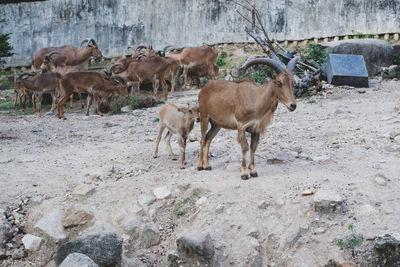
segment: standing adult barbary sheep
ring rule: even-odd
[[[259,64],[264,64],[269,66],[275,70],[277,74],[273,80],[269,81],[266,85],[260,86],[250,79],[234,82],[220,80],[208,82],[199,93],[199,104],[201,131],[201,143],[198,170],[211,170],[208,161],[208,154],[211,142],[221,128],[229,129],[238,131],[238,141],[242,149],[241,179],[248,179],[248,173],[246,169],[246,154],[249,148],[246,138],[245,132],[251,133],[251,157],[248,167],[251,177],[257,177],[258,175],[254,168],[254,158],[260,135],[265,131],[266,127],[270,122],[277,107],[279,101],[286,105],[290,111],[296,110],[296,102],[293,93],[293,88],[295,83],[294,76],[292,72],[299,58],[292,59],[288,64],[286,70],[277,62],[271,59],[261,58],[251,60],[244,64],[243,68],[247,68],[252,65]],[[209,121],[211,125],[210,130],[206,133]]]
[[[166,143],[169,155],[173,160],[177,160],[171,149],[170,140],[173,134],[178,134],[178,142],[180,146],[180,168],[183,169],[184,168],[185,156],[186,143],[188,135],[193,128],[195,120],[199,121],[199,110],[197,105],[191,104],[186,108],[181,108],[171,103],[167,103],[161,107],[159,114],[160,118],[160,126],[159,131],[156,142],[156,146],[154,154],[154,158],[158,158],[158,149],[162,134],[165,128],[168,128],[168,132],[166,135]]]

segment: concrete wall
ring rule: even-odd
[[[15,55],[8,59],[8,66],[28,65],[33,54],[43,47],[52,46],[71,45],[78,46],[81,40],[87,37],[94,37],[105,57],[121,55],[128,45],[146,44],[151,43],[159,49],[168,44],[180,46],[196,46],[204,43],[208,44],[251,41],[242,29],[243,21],[235,11],[237,6],[229,0],[96,0],[51,0],[43,2],[35,2],[12,4],[0,4],[0,18],[5,18],[7,22],[0,25],[0,32],[12,32],[11,43],[15,49]],[[264,23],[271,37],[280,40],[296,40],[347,35],[355,31],[372,34],[400,32],[400,1],[396,0],[257,0],[258,6],[263,15]]]

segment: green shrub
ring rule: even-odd
[[[251,73],[247,73],[236,77],[236,80],[238,80],[242,79],[246,77],[250,77],[252,79],[256,82],[259,83],[263,81],[268,73],[271,73],[272,71],[268,66],[264,66],[261,70]]]
[[[226,65],[225,59],[221,58],[218,57],[216,60],[216,65],[220,67]]]
[[[329,54],[330,53],[325,51],[317,44],[309,44],[307,49],[304,49],[300,52],[302,53],[301,60],[307,64],[313,65],[314,62],[321,66]]]
[[[7,33],[3,34],[0,34],[0,65],[5,63],[5,61],[3,58],[12,56],[15,53],[12,53],[13,47],[9,44],[8,40],[9,41],[11,33]],[[5,23],[5,19],[1,19],[3,20],[0,20],[0,23]]]

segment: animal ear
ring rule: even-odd
[[[185,108],[180,108],[179,106],[178,111],[181,112],[186,113],[187,109]]]

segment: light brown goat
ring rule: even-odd
[[[179,51],[175,53],[171,52],[166,52],[168,47],[164,48],[165,56],[177,60],[183,69],[183,73],[184,81],[183,87],[186,87],[188,69],[194,67],[194,66],[205,65],[208,67],[208,72],[212,80],[216,79],[215,78],[214,64],[215,64],[218,53],[214,51],[214,49],[208,46],[203,46],[199,47],[186,47]]]
[[[176,158],[171,149],[170,140],[173,134],[178,134],[178,141],[180,148],[180,168],[183,169],[184,168],[185,156],[186,143],[188,135],[193,128],[195,120],[199,121],[199,111],[197,105],[191,104],[186,108],[180,108],[173,104],[167,103],[161,107],[159,114],[160,124],[159,132],[156,141],[156,145],[154,154],[154,158],[158,158],[158,149],[162,134],[165,128],[167,128],[168,132],[165,138],[168,152],[171,159],[176,161]]]
[[[195,66],[191,68],[189,68],[188,73],[187,75],[190,80],[190,82],[193,86],[194,83],[200,90],[200,78],[205,77],[210,78],[210,77],[207,64],[206,66],[204,63],[203,65]],[[214,64],[214,66],[213,64],[214,72],[217,76],[219,70],[218,66]]]
[[[245,133],[248,132],[251,134],[251,155],[248,167],[250,171],[250,176],[255,177],[258,175],[254,167],[254,159],[255,153],[259,140],[260,134],[264,132],[271,120],[279,102],[282,102],[291,111],[296,110],[296,102],[293,93],[293,88],[295,83],[294,76],[292,72],[297,62],[298,58],[292,59],[288,64],[286,70],[274,60],[262,58],[249,61],[242,67],[246,68],[255,64],[264,64],[269,66],[275,70],[277,74],[273,80],[269,81],[266,85],[260,86],[250,79],[234,82],[220,80],[208,82],[199,93],[199,103],[201,127],[201,132],[200,153],[198,166],[198,170],[211,170],[208,160],[208,155],[211,142],[221,128],[229,129],[238,131],[238,141],[242,149],[242,156],[241,175],[242,179],[248,179],[248,173],[246,167],[246,154],[249,149]],[[212,124],[210,130],[206,133],[208,127],[208,123]]]
[[[58,89],[58,81],[61,77],[61,75],[57,73],[46,73],[42,74],[30,73],[23,73],[15,78],[15,84],[16,88],[23,88],[23,90],[31,93],[35,96],[32,98],[35,112],[36,114],[40,114],[40,110],[42,98],[43,93],[48,93],[52,96],[52,100],[51,113],[55,109],[56,103],[56,97]],[[33,76],[26,79],[25,76]]]
[[[39,70],[45,57],[45,55],[51,52],[56,51],[60,53],[54,60],[54,64],[57,66],[67,65],[72,66],[81,65],[87,64],[88,60],[92,57],[101,58],[102,56],[101,52],[98,47],[95,41],[91,38],[87,38],[81,42],[81,45],[87,42],[87,46],[82,48],[76,48],[72,46],[52,47],[43,48],[33,56],[32,61],[32,65],[35,70]]]

